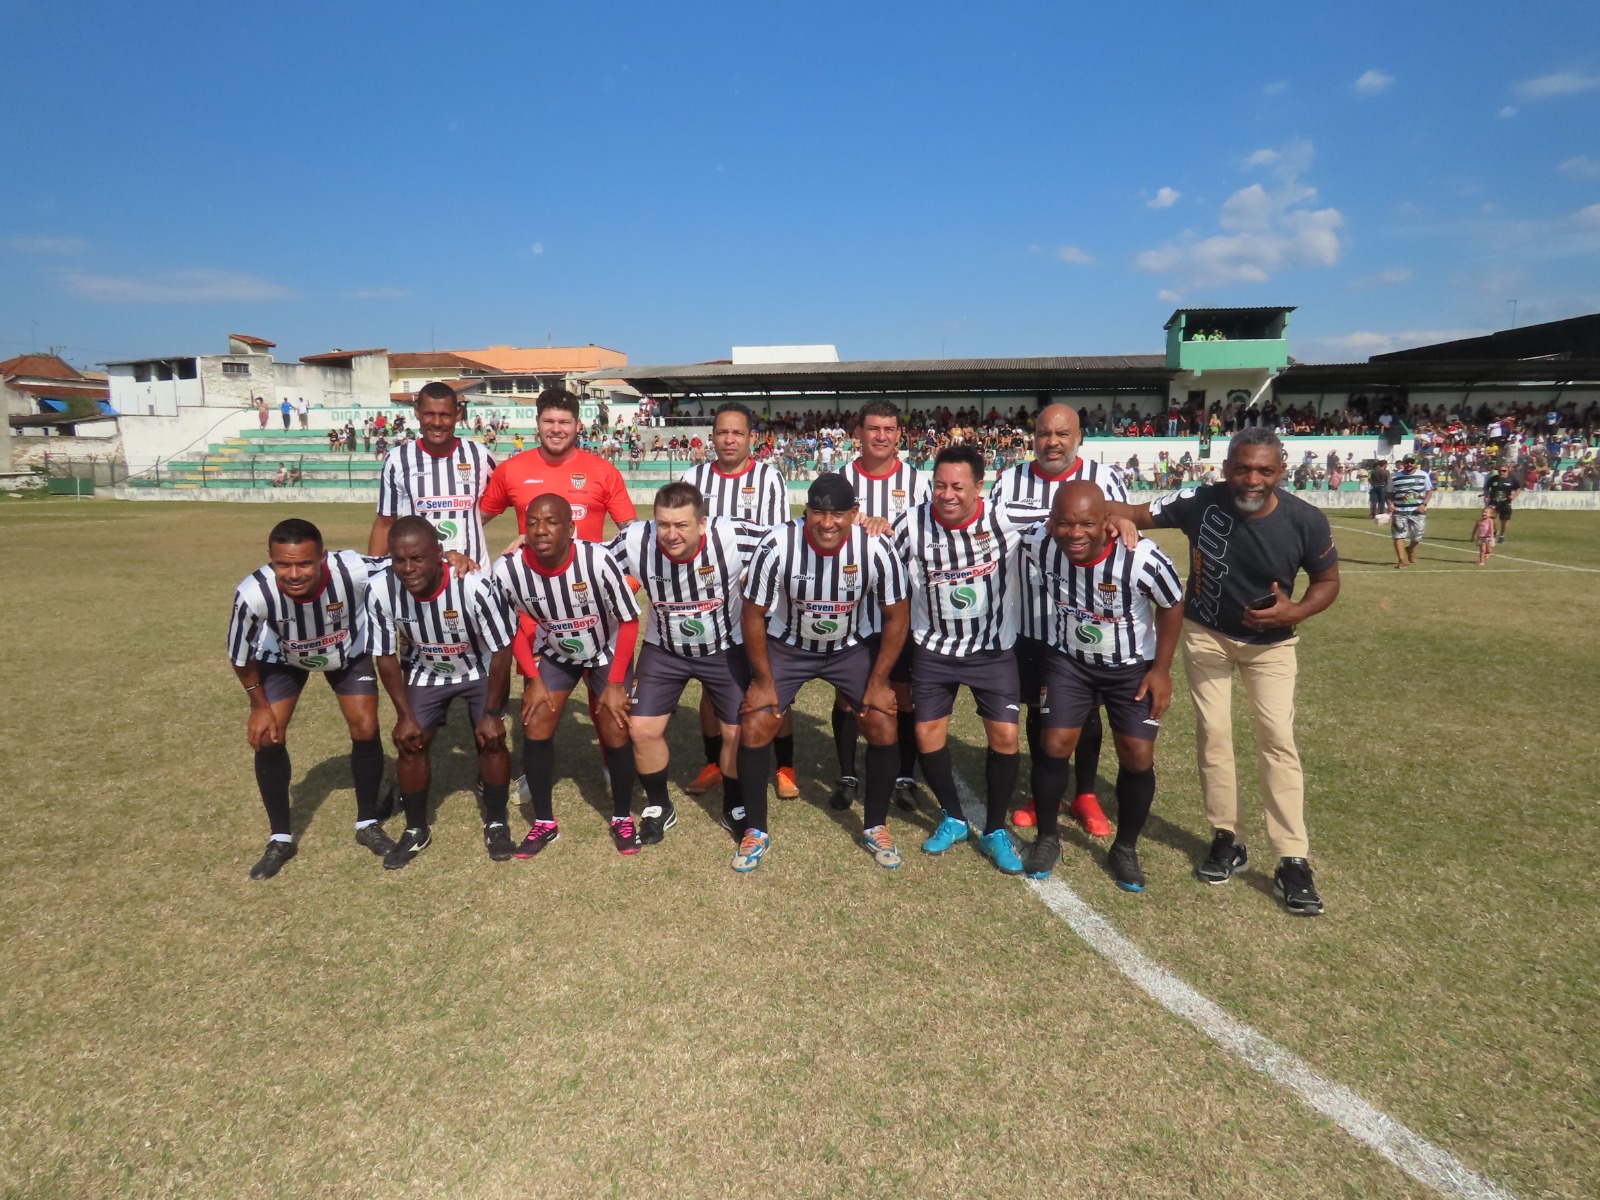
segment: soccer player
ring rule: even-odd
[[[771,530],[759,545],[747,575],[742,616],[743,632],[752,678],[741,707],[738,778],[764,781],[768,767],[768,747],[804,682],[820,678],[842,691],[857,713],[868,742],[862,842],[880,867],[896,868],[902,859],[886,824],[896,758],[895,697],[888,678],[907,631],[907,579],[888,542],[856,525],[857,503],[853,488],[839,474],[823,474],[809,487],[804,517]],[[769,847],[766,788],[746,788],[747,821],[732,866],[739,873],[754,872]],[[867,612],[874,607],[881,609],[881,632],[873,649]]]
[[[246,577],[236,590],[228,636],[229,659],[251,703],[246,737],[255,755],[255,774],[272,833],[264,854],[250,870],[252,880],[273,878],[298,851],[292,835],[289,789],[292,768],[285,738],[302,689],[312,672],[324,675],[335,694],[351,736],[350,762],[356,797],[355,842],[381,857],[395,846],[380,824],[389,814],[379,810],[384,761],[377,723],[377,688],[368,647],[366,600],[369,577],[383,562],[350,550],[327,554],[319,528],[302,519],[287,519],[273,527],[268,539],[269,562]]]
[[[478,506],[497,464],[482,444],[456,436],[465,406],[447,384],[431,381],[416,392],[414,408],[421,439],[396,445],[384,456],[376,515],[369,535],[368,554],[376,556],[388,553],[388,532],[399,516],[418,515],[434,525],[444,549],[459,552],[481,565],[490,560]]]
[[[421,516],[402,516],[388,530],[390,570],[376,577],[368,591],[369,621],[377,672],[398,714],[392,737],[398,753],[398,781],[406,817],[406,831],[384,860],[385,869],[400,870],[430,845],[429,804],[431,746],[454,700],[464,701],[473,726],[483,793],[485,846],[492,861],[509,861],[514,851],[508,827],[509,762],[503,717],[509,686],[514,621],[499,588],[485,574],[457,575],[443,558],[438,528]],[[408,656],[404,668],[398,656],[403,645]]]
[[[1085,480],[1094,484],[1110,500],[1127,501],[1127,490],[1115,466],[1082,459],[1079,452],[1083,438],[1077,411],[1068,405],[1054,403],[1039,410],[1033,433],[1035,456],[1031,463],[1019,463],[999,473],[988,496],[991,505],[1018,504],[1049,508],[1060,487],[1071,480]],[[1038,592],[1029,560],[1025,560],[1016,648],[1021,696],[1027,708],[1025,727],[1033,774],[1037,774],[1042,753],[1041,702],[1046,635],[1054,616],[1034,602]],[[1075,797],[1068,812],[1090,836],[1103,837],[1111,831],[1095,793],[1103,729],[1098,708],[1090,712],[1076,745]],[[1012,816],[1019,829],[1035,825],[1036,800],[1031,794]]]
[[[777,469],[751,457],[755,415],[745,405],[731,402],[718,406],[713,415],[712,445],[715,460],[689,468],[681,478],[699,489],[705,500],[708,519],[727,518],[741,522],[743,558],[747,563],[763,531],[791,520],[787,486]],[[699,706],[706,761],[697,777],[685,789],[690,795],[700,795],[721,783],[722,735],[720,718],[711,696],[704,692]],[[774,741],[777,766],[776,788],[780,798],[792,799],[800,795],[794,773],[792,713]]]
[[[1033,878],[1047,877],[1060,857],[1058,811],[1069,780],[1069,758],[1089,716],[1103,704],[1109,713],[1119,766],[1117,780],[1118,824],[1107,862],[1119,888],[1142,892],[1146,882],[1137,857],[1137,840],[1152,806],[1155,790],[1153,747],[1172,694],[1171,668],[1182,626],[1182,586],[1172,561],[1152,542],[1141,539],[1129,550],[1108,529],[1105,495],[1089,480],[1073,480],[1057,488],[1047,526],[1030,535],[1022,551],[1030,603],[1043,617],[1043,643],[1040,753],[1034,768],[1038,799],[1038,836],[1025,857],[1024,869]]]
[[[1220,483],[1188,487],[1144,505],[1111,507],[1139,528],[1180,528],[1189,540],[1191,570],[1186,584],[1182,651],[1196,722],[1196,752],[1207,821],[1215,831],[1210,853],[1195,872],[1205,883],[1221,885],[1249,863],[1245,845],[1236,840],[1240,819],[1231,709],[1233,677],[1238,674],[1250,703],[1269,841],[1279,857],[1273,888],[1293,915],[1315,916],[1324,910],[1307,857],[1309,844],[1304,812],[1304,779],[1294,733],[1297,625],[1331,606],[1340,591],[1338,556],[1326,515],[1278,486],[1285,469],[1282,441],[1267,427],[1248,427],[1231,438]],[[1304,570],[1309,582],[1298,602],[1291,599],[1295,577]]]
[[[1388,505],[1391,516],[1391,534],[1397,558],[1396,570],[1415,564],[1418,545],[1425,535],[1427,506],[1436,488],[1431,473],[1419,468],[1415,456],[1406,455],[1400,468],[1392,477]]]
[[[1498,522],[1497,543],[1503,543],[1512,515],[1512,505],[1516,492],[1522,489],[1522,484],[1513,477],[1511,465],[1502,462],[1497,470],[1486,482],[1483,494],[1485,503],[1494,507]]]
[[[903,434],[900,410],[894,402],[881,399],[864,402],[858,414],[859,455],[839,472],[855,490],[860,512],[871,532],[888,529],[894,520],[930,497],[929,476],[898,457]],[[910,644],[908,640],[889,676],[897,699],[896,723],[899,760],[893,795],[896,806],[909,811],[916,807],[913,772],[918,755],[910,683]],[[854,714],[838,695],[832,717],[840,774],[830,804],[836,810],[850,807],[857,792],[856,763],[857,722]],[[876,613],[868,612],[876,634]]]
[[[678,818],[667,792],[668,749],[664,732],[689,679],[698,679],[717,720],[724,825],[741,833],[744,814],[737,769],[739,710],[750,677],[744,654],[740,615],[745,556],[740,543],[755,532],[726,519],[707,521],[705,497],[694,484],[681,481],[666,485],[656,494],[652,521],[635,523],[607,545],[623,569],[639,580],[649,603],[649,616],[635,673],[636,682],[631,714],[631,735],[645,802],[638,828],[642,845],[658,844]]]
[[[560,836],[552,805],[555,756],[552,738],[567,700],[581,678],[591,696],[591,711],[604,756],[613,802],[610,830],[618,851],[626,855],[637,853],[640,841],[631,810],[635,757],[629,737],[629,696],[639,611],[622,569],[603,545],[575,539],[575,522],[570,504],[559,495],[549,494],[534,498],[525,509],[526,543],[516,555],[498,558],[492,574],[510,601],[537,624],[537,638],[521,667],[528,680],[522,698],[523,766],[536,819],[515,855],[531,859]]]
[[[924,775],[944,814],[940,824],[924,843],[923,851],[938,855],[969,838],[968,822],[962,818],[947,741],[950,718],[958,689],[965,684],[973,693],[987,735],[987,814],[978,850],[1004,873],[1019,874],[1023,868],[1005,825],[1019,767],[1019,692],[1014,652],[1016,550],[1028,528],[1048,516],[1048,509],[985,505],[982,494],[983,458],[975,446],[957,445],[943,448],[935,458],[932,500],[908,511],[895,524],[895,547],[908,570],[911,589],[912,691],[919,751]]]

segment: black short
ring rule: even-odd
[[[1113,667],[1086,665],[1059,651],[1051,651],[1044,662],[1045,694],[1041,710],[1043,726],[1054,729],[1081,729],[1099,706],[1104,703],[1113,732],[1145,740],[1155,740],[1161,723],[1151,715],[1151,695],[1134,699],[1149,668],[1148,663]]]
[[[445,724],[450,704],[459,697],[467,704],[469,719],[474,727],[487,710],[488,684],[486,677],[474,680],[430,685],[406,685],[407,697],[418,725],[426,732]]]
[[[376,696],[378,691],[374,666],[370,654],[364,654],[341,668],[317,672],[324,677],[337,696]],[[260,663],[259,672],[264,696],[270,705],[299,695],[312,673],[307,669],[276,663]]]
[[[1019,636],[1013,648],[1017,663],[1019,692],[1024,704],[1036,708],[1043,706],[1045,685],[1044,666],[1047,655],[1055,652],[1048,644],[1037,639]]]
[[[1016,662],[1012,650],[984,651],[961,656],[942,655],[917,646],[912,659],[912,706],[918,723],[951,716],[957,691],[964,685],[972,691],[981,718],[1006,723],[1018,723],[1020,710]]]
[[[837,688],[852,706],[860,707],[874,659],[870,648],[863,642],[842,650],[824,653],[801,650],[769,637],[767,644],[768,658],[777,696],[780,715],[790,707],[802,686],[811,679],[821,679]]]
[[[596,701],[609,682],[610,662],[587,668],[555,659],[541,652],[538,661],[539,678],[550,692],[572,692],[581,678],[586,684],[591,698]],[[633,667],[630,663],[621,683],[625,690],[631,690],[633,679]]]
[[[1503,521],[1511,519],[1512,513],[1512,503],[1508,501],[1506,502],[1497,502],[1493,506],[1499,519]]]
[[[667,716],[674,712],[689,679],[697,679],[701,683],[703,695],[711,700],[719,722],[730,725],[739,725],[742,699],[751,679],[743,645],[732,646],[727,651],[696,657],[675,655],[648,641],[642,648],[636,665],[632,712],[639,717]]]

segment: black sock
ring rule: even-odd
[[[753,747],[742,743],[738,746],[737,757],[741,793],[746,809],[745,826],[767,832],[767,796],[769,788],[769,779],[772,772],[770,746]],[[743,785],[745,780],[750,780],[748,786]]]
[[[384,756],[381,740],[375,737],[367,740],[352,740],[350,760],[355,789],[358,821],[372,820],[376,818],[376,810],[384,772]]]
[[[402,791],[401,796],[404,807],[407,828],[425,828],[428,824],[428,789],[424,788],[414,792]]]
[[[794,736],[790,735],[779,735],[775,737],[772,744],[776,759],[776,768],[787,768],[792,770],[794,766]]]
[[[878,746],[868,744],[865,757],[865,787],[863,829],[869,829],[886,824],[895,777],[893,772],[898,760],[898,747],[894,745]]]
[[[920,759],[924,777],[937,802],[946,815],[958,820],[966,820],[957,794],[949,750],[947,745],[933,752],[921,752]]]
[[[482,816],[486,825],[495,823],[508,824],[509,795],[510,783],[491,784],[486,781],[483,784]]]
[[[272,835],[290,835],[292,831],[289,792],[291,773],[290,757],[286,746],[280,744],[256,750],[254,758],[255,772],[259,791],[268,816]]]
[[[1021,755],[1015,752],[1004,755],[990,748],[986,760],[987,808],[984,834],[989,834],[1004,828],[1019,773]]]
[[[916,724],[914,712],[897,712],[896,722],[899,754],[899,765],[898,778],[912,779],[915,768],[918,754],[915,729]]]
[[[613,819],[629,817],[632,811],[633,787],[636,773],[633,743],[629,742],[620,747],[603,747],[603,754],[609,778],[613,805]]]
[[[722,789],[722,811],[724,817],[737,836],[742,837],[746,824],[746,813],[743,797],[741,780],[724,775]]]
[[[832,726],[841,777],[856,777],[856,745],[859,733],[857,718],[854,713],[835,707],[832,711]]]
[[[703,735],[703,743],[707,764],[719,764],[723,745],[723,738],[720,733],[713,735]]]
[[[1033,765],[1033,782],[1038,836],[1057,835],[1059,831],[1059,812],[1062,800],[1071,777],[1071,769],[1067,758],[1043,754]]]
[[[1138,773],[1121,766],[1116,781],[1116,792],[1118,804],[1118,821],[1113,844],[1133,848],[1150,814],[1155,792],[1156,778],[1153,768]]]
[[[523,747],[523,762],[525,779],[531,794],[531,804],[537,821],[554,821],[552,800],[554,755],[553,740],[524,738]]]
[[[1035,765],[1043,756],[1042,714],[1038,706],[1029,706],[1026,713],[1024,728],[1030,759]]]
[[[665,810],[670,804],[668,793],[668,773],[664,767],[662,770],[650,773],[640,772],[638,777],[645,796],[646,807],[657,806]]]
[[[1099,762],[1103,741],[1103,726],[1099,710],[1093,710],[1082,728],[1073,757],[1075,768],[1075,795],[1095,794]]]

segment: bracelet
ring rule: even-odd
[[[255,685],[249,685],[244,688],[244,692],[248,693],[252,691],[260,689],[262,685],[258,683]]]

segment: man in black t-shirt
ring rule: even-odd
[[[1369,476],[1369,499],[1371,515],[1375,520],[1382,513],[1388,513],[1388,500],[1391,475],[1386,460],[1378,459]]]
[[[1501,464],[1496,473],[1487,480],[1483,495],[1485,504],[1495,507],[1497,518],[1497,543],[1503,543],[1512,513],[1512,501],[1515,494],[1522,486],[1513,476],[1511,467],[1507,464]]]
[[[1143,506],[1109,506],[1141,528],[1181,528],[1190,542],[1190,572],[1186,587],[1183,656],[1196,715],[1197,757],[1207,818],[1215,833],[1210,855],[1196,870],[1206,883],[1223,884],[1248,862],[1245,846],[1236,840],[1239,818],[1231,713],[1232,678],[1238,674],[1251,704],[1269,842],[1279,860],[1273,886],[1291,912],[1309,917],[1324,910],[1307,859],[1309,845],[1304,818],[1304,782],[1294,735],[1294,693],[1297,670],[1295,625],[1331,606],[1339,591],[1338,557],[1327,518],[1316,508],[1277,487],[1285,471],[1281,439],[1266,427],[1241,430],[1230,442],[1221,483],[1186,488]],[[1298,602],[1290,599],[1296,577],[1303,569],[1310,582]]]

